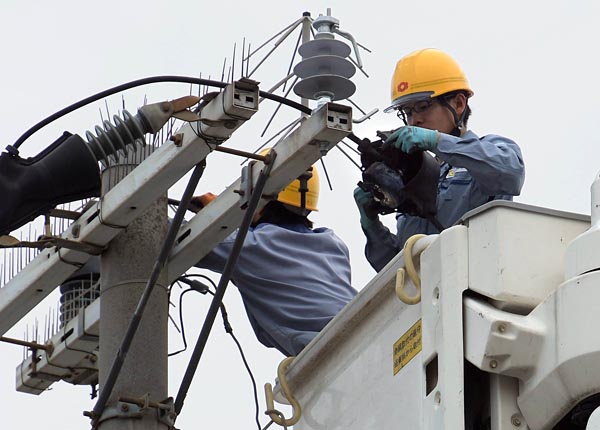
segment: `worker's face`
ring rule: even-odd
[[[454,130],[455,126],[454,118],[450,110],[436,99],[429,99],[416,102],[402,108],[406,114],[406,120],[408,125],[421,127],[449,134]],[[447,101],[455,110],[459,117],[466,107],[466,97],[462,94],[458,94]]]

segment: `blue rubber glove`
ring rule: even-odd
[[[430,151],[436,148],[441,134],[438,131],[414,126],[404,126],[395,131],[386,139],[386,143],[395,145],[394,147],[406,153],[411,153],[418,150],[428,150]]]
[[[357,187],[354,191],[353,195],[360,214],[360,222],[362,227],[366,230],[373,226],[378,219],[377,213],[369,209],[369,207],[374,205],[375,202],[373,196],[370,192],[366,191],[359,187]]]

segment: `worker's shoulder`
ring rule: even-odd
[[[253,235],[258,236],[264,236],[281,238],[285,238],[291,241],[296,240],[300,241],[304,238],[311,240],[331,238],[330,240],[339,238],[331,228],[327,227],[322,227],[310,228],[306,225],[301,223],[286,224],[262,223],[253,228]]]
[[[479,136],[469,129],[462,137],[468,139],[475,139],[480,141],[483,143],[489,142],[498,143],[503,143],[507,145],[513,145],[518,148],[517,142],[513,139],[504,135],[499,134],[495,133],[490,133]]]

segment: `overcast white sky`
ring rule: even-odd
[[[509,136],[521,145],[526,165],[526,181],[519,202],[589,215],[589,186],[600,168],[597,126],[600,104],[598,49],[600,4],[593,0],[518,1],[486,2],[471,0],[413,2],[370,1],[354,3],[342,0],[293,2],[262,1],[233,3],[192,1],[106,1],[100,2],[3,0],[0,6],[0,48],[3,59],[0,86],[0,148],[12,143],[33,124],[67,105],[115,85],[151,75],[187,75],[220,78],[224,57],[231,58],[235,42],[239,53],[244,36],[254,48],[309,10],[315,18],[330,6],[342,29],[350,32],[373,53],[361,52],[369,80],[357,72],[355,82],[358,88],[352,99],[367,111],[388,106],[390,80],[396,61],[403,55],[422,47],[437,47],[450,53],[460,62],[474,90],[470,128],[480,135],[491,133]],[[217,321],[177,425],[181,428],[255,428],[251,384],[234,345]],[[15,368],[22,359],[21,348],[0,343],[0,428],[58,428],[69,430],[89,428],[89,421],[81,412],[93,408],[88,388],[60,383],[38,397],[14,391]],[[335,149],[325,158],[334,191],[329,190],[322,174],[320,212],[312,216],[317,225],[332,227],[350,247],[355,288],[361,289],[374,274],[362,255],[364,243],[352,194],[360,173]],[[273,381],[282,355],[259,345],[250,329],[237,291],[232,286],[224,297],[235,332],[242,343],[259,386],[261,421],[265,425],[262,384]],[[35,155],[65,130],[82,135],[100,122],[99,109],[106,109],[103,101],[66,117],[29,139],[22,147],[23,156]],[[239,161],[213,153],[197,192],[220,192],[239,176]],[[188,85],[156,84],[123,94],[128,110],[135,112],[146,96],[151,103],[189,94]],[[259,137],[274,107],[267,102],[261,104],[261,113],[235,134],[228,144],[239,149],[253,150],[264,140]],[[286,74],[296,35],[255,77],[265,90]],[[185,311],[188,344],[194,343],[210,299],[186,294]],[[359,137],[373,137],[375,130],[399,127],[396,116],[379,113],[371,121],[353,127]],[[18,338],[58,300],[53,295],[6,335]],[[175,395],[189,356],[184,353],[170,360],[170,395]],[[112,115],[121,107],[121,95],[106,100]],[[171,350],[179,349],[180,339],[172,329],[170,340]],[[269,131],[277,131],[287,121],[283,114]],[[282,108],[289,121],[296,113]],[[169,194],[179,198],[180,185]]]

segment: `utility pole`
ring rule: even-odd
[[[100,321],[99,374],[100,392],[102,390],[112,365],[157,258],[168,228],[166,194],[149,207],[147,211],[124,229],[112,242],[108,250],[102,255]],[[160,410],[156,408],[156,402],[162,402],[168,397],[168,340],[167,336],[168,320],[167,272],[163,270],[153,290],[134,338],[100,420],[98,428],[102,430],[164,430],[168,428],[167,424],[158,420]],[[108,168],[103,175],[103,195],[109,190],[115,176],[124,177],[125,169],[133,169],[128,165]]]

